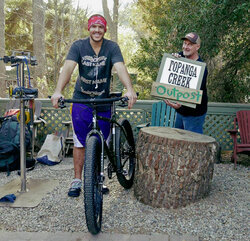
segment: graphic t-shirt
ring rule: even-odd
[[[79,71],[79,76],[78,76],[74,91],[73,98],[79,99],[100,98],[107,98],[109,95],[111,72],[113,65],[118,62],[123,62],[123,57],[120,50],[119,46],[114,42],[110,40],[104,39],[99,53],[100,54],[96,55],[90,43],[90,37],[84,39],[78,40],[73,43],[66,58],[68,60],[74,61],[78,63]],[[103,107],[102,110],[106,110],[108,109]]]

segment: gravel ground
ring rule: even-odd
[[[214,241],[245,241],[250,240],[249,219],[249,208],[250,204],[249,185],[249,167],[239,165],[236,171],[233,168],[233,164],[224,162],[220,164],[215,164],[214,175],[209,196],[186,207],[175,209],[153,208],[143,204],[136,200],[133,194],[133,188],[129,190],[124,190],[117,182],[116,177],[110,180],[107,180],[107,184],[110,189],[110,194],[104,196],[103,224],[102,229],[103,232],[142,234],[150,234],[155,233],[183,235],[188,234],[199,236],[201,241],[211,240]],[[41,232],[39,231],[54,232],[60,231],[65,232],[87,232],[84,215],[83,194],[78,198],[68,198],[67,193],[73,173],[73,167],[70,159],[67,159],[55,167],[50,167],[38,164],[35,169],[27,173],[27,178],[44,179],[58,179],[60,184],[51,192],[45,196],[37,207],[33,208],[18,208],[0,207],[0,231]],[[8,178],[5,173],[0,173],[1,186],[18,177],[15,171]]]

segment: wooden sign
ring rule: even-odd
[[[157,98],[161,98],[174,100],[179,102],[184,105],[195,108],[196,104],[201,104],[202,91],[200,91],[201,84],[205,69],[206,65],[204,62],[194,61],[183,57],[177,58],[169,54],[165,53],[162,59],[161,65],[158,74],[156,82],[152,85],[151,95]]]
[[[202,90],[190,89],[182,87],[177,87],[173,85],[164,84],[156,82],[154,82],[152,86],[151,93],[152,96],[159,97],[166,99],[171,99],[176,100],[179,102],[185,102],[197,104],[200,104],[202,99],[202,95],[203,91]]]

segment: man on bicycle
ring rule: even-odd
[[[119,78],[127,90],[127,92],[123,95],[129,97],[128,108],[131,108],[138,98],[134,90],[118,44],[110,40],[104,38],[107,23],[105,18],[98,14],[91,16],[88,20],[88,25],[89,37],[75,41],[72,45],[67,56],[54,93],[51,98],[52,103],[55,108],[58,108],[58,100],[62,95],[62,91],[69,82],[72,74],[77,64],[78,64],[79,72],[73,95],[73,99],[106,98],[109,96],[111,72],[113,66],[116,70]],[[69,189],[68,196],[77,197],[80,195],[82,183],[82,172],[85,155],[85,142],[87,134],[91,130],[92,110],[89,106],[82,104],[74,103],[72,107],[72,118],[74,147],[73,151],[74,169],[74,178]],[[108,137],[110,130],[110,124],[111,123],[99,120],[99,125],[106,139]],[[109,117],[111,116],[111,108],[108,106],[98,107],[98,115]]]

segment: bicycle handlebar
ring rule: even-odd
[[[122,102],[121,105],[125,106],[127,101],[128,101],[128,97],[115,97],[111,98],[93,99],[64,99],[61,97],[58,101],[58,106],[61,108],[66,108],[65,103],[75,103],[90,104],[94,106],[100,105],[103,104],[112,104],[113,102],[120,101]]]

